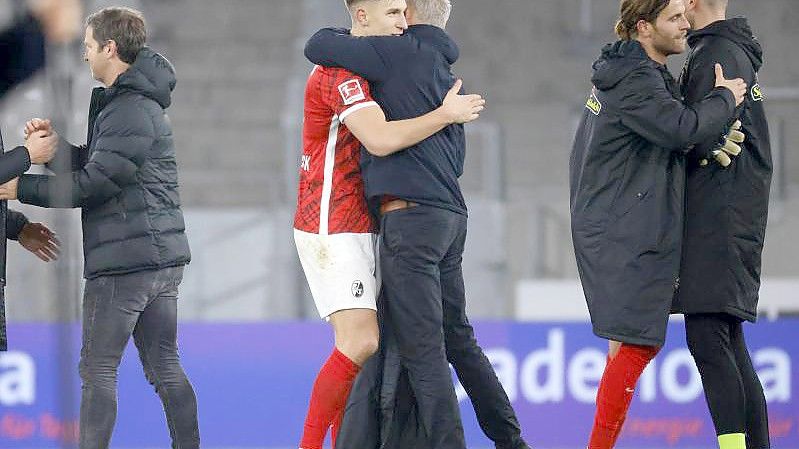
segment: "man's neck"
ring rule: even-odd
[[[697,13],[695,18],[695,22],[693,26],[694,30],[700,30],[706,27],[715,22],[720,21],[726,20],[726,12],[722,10],[723,11],[704,11]]]
[[[130,65],[126,63],[120,62],[119,64],[115,64],[112,68],[110,73],[106,77],[103,81],[103,84],[107,87],[112,87],[122,73],[126,72],[129,69]]]
[[[665,65],[667,60],[667,55],[657,51],[651,43],[647,41],[638,40],[641,45],[651,60],[652,59],[660,64]]]
[[[353,22],[350,33],[352,36],[361,37],[368,36],[366,29],[357,24],[358,23]]]

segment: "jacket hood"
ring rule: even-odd
[[[650,66],[655,67],[659,65],[649,57],[639,42],[635,40],[621,40],[614,43],[608,44],[602,49],[600,57],[592,65],[594,72],[591,80],[593,85],[600,90],[607,90],[613,88],[622,80],[633,71],[643,66]]]
[[[148,47],[144,47],[138,54],[136,59],[126,72],[120,75],[112,88],[122,90],[132,90],[152,99],[165,109],[171,105],[171,96],[176,84],[175,70],[171,63],[163,56]]]
[[[411,33],[416,36],[421,40],[433,46],[441,52],[447,60],[449,64],[454,64],[459,58],[460,51],[457,45],[443,29],[432,25],[420,24],[416,25],[411,25],[406,32]]]
[[[743,49],[751,60],[756,72],[763,66],[763,50],[761,44],[754,36],[746,18],[734,18],[715,22],[702,29],[690,32],[688,38],[688,43],[693,49],[705,36],[719,36],[730,40],[735,43]]]

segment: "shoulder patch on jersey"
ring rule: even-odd
[[[761,86],[757,83],[752,86],[752,87],[750,92],[752,100],[756,102],[761,101],[763,101],[763,94]]]
[[[339,85],[338,89],[345,105],[350,105],[358,101],[364,100],[366,97],[364,92],[358,79],[351,79]]]
[[[599,116],[602,109],[602,104],[597,98],[595,90],[592,90],[591,94],[588,99],[586,103],[586,108],[590,110],[594,115]]]

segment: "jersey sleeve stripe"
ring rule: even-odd
[[[356,111],[369,107],[376,106],[380,106],[374,101],[369,101],[356,104],[342,112],[339,116],[339,120],[343,123],[347,116]]]

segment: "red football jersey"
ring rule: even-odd
[[[303,153],[301,159],[297,207],[293,227],[304,232],[322,234],[374,232],[375,228],[367,208],[359,163],[360,157],[360,143],[342,123],[351,112],[367,107],[377,106],[370,94],[368,83],[362,78],[345,69],[317,67],[312,72],[307,82],[304,102]]]

